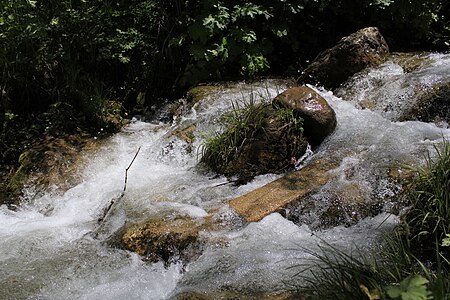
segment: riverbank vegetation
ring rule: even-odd
[[[0,26],[1,108],[2,121],[6,112],[18,114],[43,112],[52,104],[60,102],[70,103],[85,114],[88,121],[95,121],[99,116],[106,100],[116,100],[128,109],[134,106],[140,94],[145,105],[153,105],[163,98],[178,97],[189,87],[201,81],[271,74],[295,75],[320,51],[336,43],[340,38],[365,26],[378,26],[394,50],[443,49],[445,38],[449,33],[449,5],[447,1],[429,0],[398,1],[382,0],[347,1],[324,1],[290,0],[273,2],[259,1],[236,1],[196,0],[168,2],[157,0],[121,1],[54,1],[8,0],[1,4]]]
[[[5,0],[0,6],[0,122],[2,165],[17,166],[18,156],[31,140],[22,132],[33,131],[35,127],[41,127],[39,120],[45,118],[45,113],[54,106],[69,105],[78,113],[77,122],[91,131],[114,131],[118,128],[107,123],[112,107],[115,113],[131,116],[135,107],[149,115],[154,106],[166,99],[172,99],[182,96],[188,88],[204,81],[245,78],[267,75],[297,76],[319,52],[336,43],[340,38],[366,26],[378,26],[394,51],[429,50],[445,50],[450,30],[448,1],[436,0],[372,0],[356,1],[348,0],[328,1],[290,0],[270,2],[259,0],[245,1],[194,0],[169,2],[160,0],[112,1],[75,1]]]
[[[443,146],[437,149],[437,155],[435,159],[428,158],[426,166],[416,171],[416,176],[404,193],[404,197],[409,201],[409,207],[402,217],[400,225],[375,248],[373,257],[361,256],[356,253],[351,255],[341,252],[330,245],[321,248],[322,252],[310,252],[315,259],[311,263],[311,267],[317,267],[311,276],[302,272],[298,274],[309,283],[300,289],[300,293],[312,294],[311,299],[450,299],[450,278],[448,274],[450,267],[450,201],[450,146],[449,142],[444,142]]]

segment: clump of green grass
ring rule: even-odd
[[[435,149],[437,154],[435,159],[427,158],[427,162],[425,166],[417,171],[417,175],[410,185],[405,195],[411,203],[410,208],[403,217],[403,223],[405,227],[409,238],[413,247],[413,252],[417,254],[419,258],[436,263],[440,260],[449,267],[450,263],[442,255],[448,258],[450,257],[450,247],[441,247],[443,241],[450,233],[450,143],[444,142],[443,146]]]
[[[290,138],[289,143],[289,149],[281,149],[287,152],[286,162],[289,163],[291,156],[297,155],[304,144],[303,135],[303,119],[295,114],[291,109],[283,108],[276,109],[272,107],[271,103],[264,101],[256,104],[252,97],[250,102],[242,104],[237,103],[233,103],[231,112],[226,114],[222,117],[221,122],[225,130],[222,132],[218,132],[211,136],[207,137],[201,148],[201,162],[205,164],[213,171],[229,176],[237,175],[243,178],[252,176],[243,173],[250,172],[244,168],[240,159],[244,149],[254,141],[261,137],[261,132],[266,132],[268,124],[268,120],[275,116],[275,123],[280,124],[285,136]]]
[[[371,255],[358,250],[348,254],[330,245],[321,246],[319,251],[308,251],[314,257],[305,265],[293,266],[300,269],[295,278],[305,283],[297,288],[297,293],[302,296],[307,295],[306,300],[334,300],[338,299],[355,300],[365,299],[369,300],[392,299],[412,300],[441,299],[450,299],[450,280],[447,273],[443,270],[433,270],[414,256],[411,252],[400,233],[396,232],[383,240]]]
[[[226,129],[224,132],[218,132],[212,136],[207,138],[202,146],[201,161],[210,167],[213,171],[226,174],[230,172],[227,169],[232,160],[237,158],[245,144],[252,140],[258,131],[261,130],[265,118],[268,114],[270,105],[266,103],[255,104],[252,100],[248,103],[244,103],[242,107],[236,102],[232,104],[232,111],[226,114],[222,117],[221,122]]]

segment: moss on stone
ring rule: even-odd
[[[220,86],[205,85],[203,86],[197,86],[192,88],[187,92],[187,96],[191,103],[197,103],[207,97],[215,94],[220,90]]]
[[[188,218],[181,217],[173,219],[157,218],[149,220],[146,222],[132,225],[124,229],[120,235],[120,242],[123,248],[137,253],[142,256],[147,260],[151,262],[156,262],[161,260],[168,264],[175,258],[179,257],[182,258],[186,256],[184,252],[198,241],[199,233],[199,226],[192,220]]]
[[[10,196],[14,198],[19,197],[26,182],[29,178],[33,167],[33,158],[36,154],[34,150],[30,149],[22,153],[19,158],[19,162],[20,166],[19,167],[12,177],[8,185],[7,186],[7,190]]]

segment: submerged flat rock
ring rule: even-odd
[[[253,191],[234,199],[229,202],[230,207],[237,213],[247,222],[256,222],[262,219],[266,216],[272,213],[280,210],[287,205],[300,200],[304,197],[317,190],[328,182],[334,176],[329,171],[337,167],[339,163],[331,159],[320,159],[312,162],[304,168],[298,170]]]

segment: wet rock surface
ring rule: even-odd
[[[0,172],[0,205],[6,204],[11,208],[21,205],[22,199],[28,200],[32,199],[51,189],[52,192],[62,193],[79,181],[76,172],[82,164],[85,158],[79,154],[82,149],[88,151],[95,149],[101,144],[97,137],[103,137],[118,130],[127,122],[119,115],[120,105],[113,101],[107,101],[102,119],[104,127],[88,127],[86,119],[68,103],[58,103],[42,114],[24,119],[19,118],[10,120],[0,134],[1,143],[0,150],[4,153],[0,154],[0,161],[2,168]],[[23,194],[25,187],[33,187],[27,190],[27,195]],[[100,130],[94,133],[94,128]]]
[[[135,252],[140,255],[146,260],[152,262],[162,261],[167,265],[173,262],[178,261],[187,262],[199,255],[201,251],[199,235],[200,227],[194,220],[187,217],[178,216],[173,218],[168,217],[151,219],[146,222],[136,224],[128,226],[119,233],[119,237],[120,245],[125,249]]]
[[[317,145],[321,143],[328,135],[332,133],[336,126],[336,115],[325,99],[312,89],[305,86],[301,86],[288,89],[273,99],[273,105],[276,107],[284,107],[292,109],[297,114],[304,119],[304,133],[307,138],[312,144]]]
[[[360,30],[348,36],[343,38],[333,47],[321,52],[309,66],[304,70],[302,75],[298,79],[298,83],[309,83],[322,85],[327,88],[332,89],[336,88],[348,78],[354,74],[370,66],[375,66],[385,61],[386,56],[389,52],[389,48],[384,38],[376,27],[369,27]]]
[[[84,139],[79,136],[72,136],[63,138],[47,137],[29,149],[22,153],[19,159],[19,167],[11,177],[6,188],[9,201],[17,205],[23,193],[23,187],[33,187],[33,189],[28,191],[27,198],[33,198],[41,194],[49,188],[54,192],[62,193],[78,181],[76,172],[83,162],[83,157],[78,154],[83,149],[96,148],[96,143],[92,140]]]
[[[378,112],[386,118],[393,121],[413,121],[432,122],[442,127],[447,127],[450,116],[450,84],[448,72],[445,66],[449,61],[450,57],[445,54],[421,53],[393,53],[386,62],[375,68],[368,68],[356,74],[335,91],[336,95],[344,100],[354,103],[358,108],[367,109]],[[441,61],[436,63],[436,57],[440,57]]]
[[[418,89],[416,93],[416,100],[414,105],[408,110],[403,113],[399,120],[402,121],[415,120],[425,122],[433,122],[439,125],[449,126],[450,120],[450,81],[445,83],[439,83],[434,85],[430,88]]]
[[[332,174],[327,172],[337,167],[338,163],[331,159],[324,159],[322,160],[315,160],[305,167],[297,171],[290,173],[283,177],[251,192],[231,200],[229,204],[232,209],[247,222],[256,222],[262,219],[266,216],[272,213],[282,211],[288,205],[300,201],[305,197],[312,193],[317,191],[332,178]]]
[[[307,299],[306,295],[303,297],[300,295],[293,293],[283,292],[285,293],[277,293],[269,294],[271,293],[263,294],[256,294],[256,295],[240,293],[239,292],[229,291],[224,290],[219,292],[211,293],[190,292],[186,292],[180,293],[171,297],[171,300],[219,300],[231,299],[250,300],[298,300]]]

